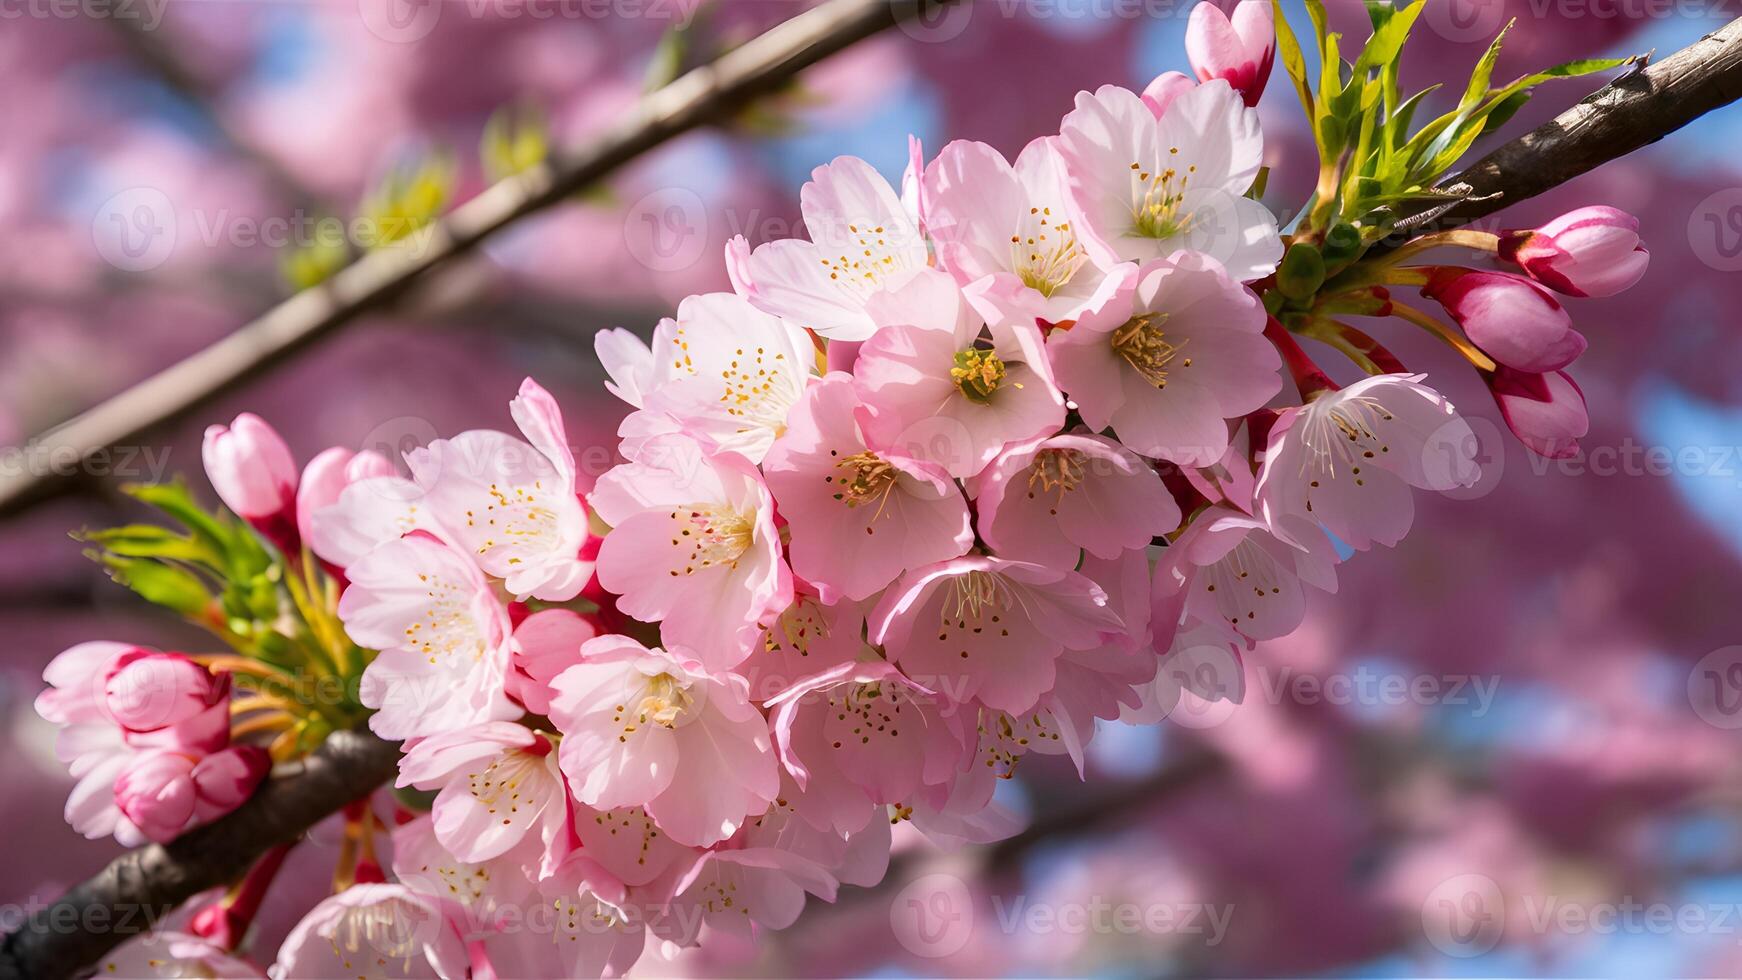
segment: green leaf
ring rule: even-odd
[[[644,88],[648,93],[657,90],[674,81],[682,72],[684,63],[690,47],[690,37],[688,25],[671,28],[662,35],[655,48],[644,81]]]
[[[181,567],[148,559],[129,558],[92,552],[91,556],[104,565],[113,580],[129,588],[152,603],[169,608],[185,616],[197,618],[203,615],[213,599],[198,577]]]
[[[189,535],[183,535],[156,525],[137,524],[96,531],[87,531],[75,536],[113,555],[136,558],[148,558],[201,563],[214,567],[220,560],[220,556],[210,548],[208,543]]]
[[[1373,34],[1356,62],[1355,69],[1357,75],[1361,75],[1370,70],[1384,68],[1394,63],[1398,57],[1413,25],[1429,0],[1423,0],[1413,5],[1390,13],[1382,23],[1375,19]],[[1369,2],[1368,7],[1371,18],[1375,4]]]
[[[438,152],[393,168],[363,202],[359,218],[365,223],[359,244],[371,249],[384,247],[407,239],[433,224],[441,215],[455,188],[457,178],[453,161],[444,153]]]
[[[1639,60],[1639,55],[1620,58],[1584,59],[1567,62],[1533,74],[1522,77],[1494,92],[1491,102],[1500,102],[1545,82],[1557,79],[1578,77],[1608,70],[1631,64]],[[1491,106],[1487,111],[1493,111]]]
[[[1486,95],[1489,90],[1492,74],[1505,38],[1515,24],[1517,19],[1512,19],[1498,34],[1477,64],[1458,107],[1460,111],[1472,108]]]
[[[1505,125],[1531,98],[1531,92],[1521,91],[1512,94],[1498,104],[1486,117],[1479,138],[1489,135]]]
[[[215,554],[226,554],[230,548],[233,529],[196,502],[184,482],[179,477],[170,483],[156,484],[127,484],[122,487],[122,491],[135,499],[161,510],[190,531]]]
[[[549,130],[545,115],[534,106],[505,106],[492,114],[485,127],[480,142],[480,157],[486,179],[495,182],[528,170],[544,162],[549,152]]]
[[[1364,0],[1364,6],[1369,16],[1371,25],[1375,33],[1379,32],[1395,13],[1395,9],[1388,0]]]

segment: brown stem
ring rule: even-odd
[[[48,905],[33,909],[22,927],[0,939],[0,980],[71,977],[117,945],[152,927],[194,894],[238,880],[271,848],[293,841],[343,804],[366,795],[395,774],[399,748],[364,731],[341,731],[329,736],[321,748],[304,760],[298,774],[271,780],[239,809],[166,845],[151,845],[123,854],[97,874]]]

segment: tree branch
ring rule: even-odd
[[[525,171],[490,187],[418,236],[419,247],[387,248],[364,255],[320,287],[298,293],[221,340],[33,440],[0,478],[0,518],[59,491],[86,468],[66,464],[139,438],[143,433],[185,414],[361,314],[388,305],[421,278],[465,254],[499,231],[598,182],[621,166],[681,134],[732,113],[753,98],[780,87],[810,65],[892,25],[944,5],[952,0],[832,0],[803,12],[642,99],[634,111],[585,151]]]
[[[1597,167],[1657,141],[1710,111],[1742,99],[1742,21],[1741,17],[1665,59],[1641,70],[1626,72],[1567,111],[1525,135],[1503,145],[1442,184],[1469,184],[1472,199],[1435,218],[1431,225],[1451,227],[1467,223],[1551,189]],[[1419,203],[1405,214],[1424,214],[1435,204]]]
[[[312,826],[351,801],[364,797],[396,773],[399,747],[364,731],[343,731],[332,734],[315,753],[304,759],[299,774],[269,781],[239,809],[212,824],[193,830],[167,845],[150,845],[125,854],[54,902],[33,910],[22,927],[0,939],[0,980],[70,977],[134,934],[149,930],[182,903],[199,892],[237,880],[270,847],[295,840]]]

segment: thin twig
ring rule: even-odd
[[[1508,142],[1445,182],[1469,185],[1471,197],[1411,230],[1411,235],[1437,227],[1457,227],[1549,190],[1597,167],[1657,141],[1711,111],[1742,99],[1742,21],[1741,17],[1665,59],[1638,70],[1630,70],[1559,116],[1521,137]],[[1429,212],[1433,203],[1418,204],[1413,214]]]
[[[425,275],[463,255],[497,232],[598,182],[619,167],[687,131],[730,116],[753,98],[779,88],[806,67],[883,29],[938,7],[950,0],[832,0],[797,15],[644,98],[629,115],[585,151],[538,166],[491,186],[418,237],[414,246],[381,249],[365,255],[318,288],[302,291],[223,339],[35,439],[18,453],[0,479],[0,518],[59,491],[85,468],[66,464],[138,439],[143,433],[183,415],[356,317],[389,304]]]

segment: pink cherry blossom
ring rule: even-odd
[[[1019,325],[996,342],[982,337],[987,331],[983,318],[966,303],[954,281],[941,271],[922,270],[899,292],[885,292],[869,300],[867,310],[883,328],[862,346],[853,370],[855,389],[868,409],[863,422],[869,440],[878,445],[891,447],[909,457],[942,466],[951,477],[968,478],[977,473],[1008,444],[1028,441],[1056,431],[1064,419],[1064,401],[1048,377],[1038,329]]]
[[[210,755],[198,756],[174,750],[151,750],[132,757],[114,782],[114,798],[121,813],[148,839],[164,844],[190,828],[210,821],[236,808],[249,796],[271,766],[265,751],[255,746],[232,746]]]
[[[652,925],[655,932],[668,942],[681,946],[694,944],[698,939],[697,927],[704,924],[712,929],[749,934],[756,928],[783,929],[793,924],[804,908],[807,892],[832,903],[839,883],[812,860],[774,847],[702,852],[679,881],[673,903]]]
[[[654,386],[655,364],[649,344],[633,333],[623,328],[611,328],[597,332],[594,341],[595,353],[609,378],[604,385],[612,395],[637,408],[642,407],[646,396]],[[675,322],[669,318],[662,318],[655,329],[655,336],[675,329]]]
[[[1618,209],[1604,206],[1586,206],[1560,216],[1537,229],[1502,233],[1498,248],[1498,257],[1521,267],[1531,278],[1564,294],[1582,297],[1607,297],[1627,289],[1642,278],[1649,264],[1650,254],[1640,243],[1637,218]]]
[[[382,543],[346,570],[351,584],[339,601],[338,612],[349,636],[357,643],[380,651],[364,672],[359,693],[364,705],[378,709],[370,719],[371,729],[384,738],[399,739],[458,731],[483,722],[514,718],[519,711],[503,690],[510,665],[510,628],[506,610],[480,570],[461,551],[423,533]]]
[[[1165,113],[1167,109],[1178,96],[1197,87],[1197,83],[1190,77],[1178,71],[1166,71],[1155,77],[1144,89],[1141,95],[1143,101],[1158,119]]]
[[[393,463],[380,453],[370,450],[355,453],[343,447],[332,447],[318,454],[304,467],[296,496],[296,521],[301,540],[311,544],[314,540],[313,515],[316,511],[336,504],[343,490],[351,484],[364,479],[394,476]]]
[[[762,812],[775,797],[779,781],[767,723],[749,702],[741,679],[705,673],[697,662],[682,660],[683,652],[647,648],[624,636],[603,636],[585,644],[582,661],[555,678],[551,717],[563,734],[558,759],[577,800],[598,810],[644,805],[661,830],[679,843],[705,847],[731,836],[747,817]]]
[[[1320,523],[1336,537],[1360,551],[1376,542],[1392,547],[1406,534],[1413,519],[1412,487],[1441,492],[1474,485],[1479,475],[1475,434],[1443,396],[1421,383],[1422,375],[1381,375],[1364,379],[1342,390],[1324,392],[1303,406],[1284,411],[1272,428],[1256,494],[1263,516],[1274,525],[1285,515]]]
[[[392,872],[398,881],[417,894],[446,897],[457,907],[454,924],[464,939],[471,941],[487,933],[505,919],[516,918],[538,899],[535,881],[518,862],[515,854],[467,862],[455,856],[438,838],[433,815],[423,814],[392,830]]]
[[[1061,434],[1009,449],[981,473],[974,486],[978,529],[982,540],[999,556],[1075,570],[1084,549],[1103,559],[1116,559],[1124,550],[1146,548],[1153,538],[1173,530],[1180,524],[1180,510],[1151,465],[1110,438],[1086,433]]]
[[[816,586],[828,603],[841,594],[850,599],[867,599],[906,569],[965,554],[973,540],[967,506],[956,486],[940,468],[895,454],[869,441],[862,422],[868,412],[855,395],[852,378],[832,373],[809,389],[790,418],[788,430],[774,445],[763,467],[766,479],[792,532],[789,555],[795,573]]]
[[[105,712],[123,731],[127,744],[142,748],[182,748],[200,753],[215,751],[228,742],[230,678],[227,674],[215,676],[204,667],[181,654],[152,652],[135,648],[119,654],[110,664],[102,680]]]
[[[784,430],[789,410],[802,394],[815,362],[814,346],[796,326],[759,310],[731,292],[689,296],[680,304],[676,319],[662,320],[655,331],[646,369],[629,382],[629,368],[617,390],[635,392],[635,407],[670,416],[683,431],[718,451],[737,452],[759,464],[773,440]],[[630,345],[640,341],[619,338],[606,331],[595,344],[618,364],[631,363],[638,356]]]
[[[1213,0],[1202,0],[1192,9],[1185,39],[1186,53],[1199,80],[1223,79],[1242,95],[1247,106],[1257,105],[1273,65],[1275,50],[1275,29],[1270,0],[1236,0],[1232,19]]]
[[[1051,137],[1029,142],[1012,166],[997,150],[981,142],[956,141],[946,145],[924,172],[928,209],[927,230],[935,242],[939,263],[965,288],[973,284],[991,306],[986,315],[1010,323],[1033,325],[1037,320],[1052,323],[1074,319],[1091,297],[1103,277],[1079,242],[1068,215],[1065,169]]]
[[[294,554],[298,547],[295,535],[295,501],[298,473],[288,446],[274,429],[257,415],[242,413],[228,426],[214,425],[207,428],[202,445],[202,457],[208,478],[225,506],[254,525],[287,554]]]
[[[865,609],[861,603],[843,599],[825,606],[815,592],[807,587],[796,592],[792,603],[782,612],[766,621],[760,640],[754,644],[750,657],[734,670],[748,681],[752,701],[765,702],[799,681],[855,659],[864,648]]]
[[[320,980],[341,976],[365,976],[457,980],[468,975],[468,957],[458,929],[459,909],[448,899],[419,893],[401,884],[356,884],[320,902],[303,917],[284,940],[270,974],[278,980]]]
[[[781,795],[767,812],[746,824],[726,847],[778,848],[811,860],[842,884],[871,887],[881,882],[887,872],[890,854],[892,821],[886,806],[863,803],[872,816],[860,831],[844,834],[814,826],[813,821],[799,814],[805,797],[789,773],[783,770]]]
[[[415,482],[395,475],[384,474],[362,478],[343,487],[333,504],[311,508],[308,519],[310,548],[316,556],[334,568],[342,570],[357,562],[380,544],[397,539],[416,530],[431,530],[437,527],[426,501],[427,491]]]
[[[804,795],[797,811],[818,828],[851,834],[864,828],[873,815],[868,804],[891,804],[905,801],[922,786],[950,781],[965,758],[961,733],[947,722],[946,712],[953,710],[932,692],[910,680],[886,662],[845,663],[803,680],[768,703],[783,765]]]
[[[870,636],[907,675],[958,704],[974,699],[989,707],[1014,712],[1027,711],[1053,686],[1056,659],[1067,649],[1086,649],[1101,643],[1101,631],[1120,628],[1102,588],[1077,572],[983,556],[965,556],[907,572],[884,596],[869,618]]]
[[[564,669],[580,660],[580,646],[599,634],[600,630],[588,619],[568,609],[550,608],[529,615],[514,628],[511,670],[507,682],[507,693],[535,714],[547,714],[551,695],[550,682]]]
[[[1422,293],[1440,303],[1476,345],[1502,365],[1526,372],[1550,372],[1566,366],[1586,350],[1587,340],[1573,328],[1570,317],[1547,289],[1526,278],[1505,273],[1446,267],[1434,270]]]
[[[580,870],[586,863],[576,859],[537,883],[536,901],[528,903],[525,915],[505,916],[482,938],[482,957],[491,977],[622,977],[640,958],[646,946],[645,916],[621,907],[592,890]],[[475,969],[473,976],[486,975],[484,969]]]
[[[1578,453],[1578,439],[1588,433],[1589,419],[1582,390],[1565,371],[1556,371],[1539,374],[1518,371],[1503,366],[1485,378],[1509,428],[1531,451],[1548,458],[1568,458]]]
[[[1193,253],[1182,253],[1112,274],[1121,283],[1099,308],[1087,312],[1068,330],[1054,330],[1047,341],[1056,380],[1076,404],[1084,421],[1094,431],[1113,425],[1121,442],[1134,451],[1185,465],[1210,465],[1221,458],[1229,443],[1227,421],[1262,407],[1281,388],[1280,357],[1262,334],[1266,320],[1262,306],[1248,290],[1231,280],[1212,259]]]
[[[692,438],[665,435],[649,441],[635,461],[616,467],[601,477],[590,498],[602,519],[613,526],[598,552],[598,570],[600,585],[618,596],[618,609],[645,622],[660,621],[664,642],[693,649],[710,670],[730,669],[748,655],[762,620],[789,605],[792,595],[791,573],[781,558],[772,497],[755,467],[737,453],[709,453]]]
[[[1184,615],[1227,625],[1249,640],[1271,639],[1291,633],[1305,617],[1306,585],[1328,592],[1336,591],[1335,552],[1319,528],[1302,519],[1285,516],[1274,526],[1225,505],[1215,505],[1200,512],[1168,549],[1154,577],[1155,620],[1182,622]]]
[[[561,601],[575,597],[592,575],[592,565],[579,557],[588,535],[587,514],[578,495],[575,464],[558,407],[544,388],[527,378],[509,408],[526,441],[491,430],[473,430],[432,444],[407,456],[417,482],[427,492],[423,503],[444,538],[471,555],[484,572],[503,581],[506,590],[517,597]]]
[[[728,246],[728,268],[733,274],[735,289],[757,307],[832,340],[866,340],[877,328],[863,308],[867,299],[880,290],[900,288],[913,273],[928,266],[928,249],[914,219],[885,179],[865,161],[845,155],[815,170],[800,192],[801,208],[810,241],[786,239],[764,243],[750,253],[740,239]]]
[[[1165,720],[1180,703],[1185,693],[1206,702],[1224,700],[1237,704],[1244,701],[1245,683],[1239,648],[1245,641],[1225,623],[1190,618],[1177,632],[1173,641],[1157,662],[1153,679],[1133,687],[1139,704],[1125,706],[1118,719],[1132,725],[1153,725]]]
[[[1075,109],[1064,118],[1057,146],[1065,162],[1074,232],[1093,261],[1110,272],[1120,262],[1159,259],[1184,248],[1212,255],[1238,280],[1251,281],[1273,272],[1282,254],[1274,217],[1265,206],[1244,196],[1257,174],[1263,158],[1263,139],[1255,111],[1243,106],[1239,94],[1219,79],[1177,94],[1159,119],[1138,95],[1116,85],[1078,94]]]
[[[580,846],[570,860],[581,858],[592,865],[587,872],[591,887],[597,891],[624,894],[624,889],[644,889],[665,878],[675,878],[669,873],[680,866],[686,869],[695,849],[679,843],[661,829],[641,806],[599,810],[582,806],[575,809],[572,828]]]
[[[512,722],[493,722],[416,741],[401,760],[397,786],[439,791],[431,807],[433,832],[444,848],[460,860],[475,865],[516,851],[519,859],[554,867],[562,854],[545,855],[566,842],[567,795],[550,739]]]
[[[192,976],[213,978],[219,980],[264,979],[267,975],[259,967],[221,945],[196,935],[171,931],[158,931],[138,935],[104,955],[95,965],[94,975],[120,978],[185,977]]]

